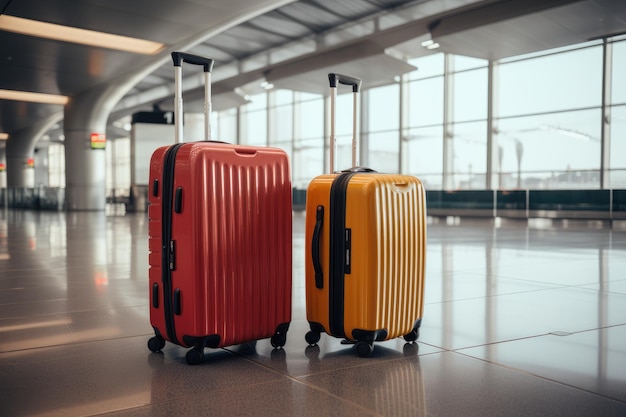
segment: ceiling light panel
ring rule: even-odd
[[[0,89],[0,99],[29,102],[49,104],[58,104],[63,105],[67,104],[69,98],[66,96],[50,94],[39,93],[20,91],[10,90],[6,90]]]
[[[163,50],[164,44],[135,38],[83,29],[49,23],[5,15],[0,15],[0,30],[49,39],[104,48],[129,52],[147,55],[153,55]]]

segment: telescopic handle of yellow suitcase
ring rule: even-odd
[[[336,128],[336,105],[338,84],[340,84],[352,86],[353,96],[353,127],[352,150],[352,167],[357,167],[359,164],[359,96],[362,80],[352,76],[334,73],[329,73],[328,76],[331,90],[330,99],[330,153],[329,157],[330,161],[330,173],[336,172],[335,159],[335,155],[337,148],[337,142],[335,130]]]
[[[183,143],[183,111],[182,88],[182,63],[186,62],[190,64],[203,66],[205,82],[204,121],[204,136],[206,141],[211,140],[210,116],[211,112],[211,73],[214,62],[212,59],[191,54],[180,52],[172,52],[172,56],[175,72],[175,96],[174,100],[175,136],[176,143]]]

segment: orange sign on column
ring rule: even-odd
[[[91,148],[94,149],[105,149],[106,145],[106,135],[102,133],[92,133],[90,138]]]

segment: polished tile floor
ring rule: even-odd
[[[148,313],[147,270],[147,222],[144,214],[117,216],[100,213],[59,213],[6,210],[0,213],[0,416],[74,416],[97,415],[130,416],[520,416],[626,416],[626,231],[593,227],[529,227],[526,222],[495,224],[486,221],[430,222],[428,234],[426,304],[420,339],[417,344],[407,344],[401,339],[377,343],[371,358],[359,358],[351,347],[323,334],[318,347],[307,347],[303,276],[304,218],[301,212],[294,215],[294,303],[293,320],[284,350],[273,350],[268,340],[225,349],[207,350],[207,361],[195,367],[185,364],[185,349],[168,344],[161,353],[151,353],[145,345],[151,334]]]

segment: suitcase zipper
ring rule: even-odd
[[[351,230],[346,228],[346,200],[348,184],[355,172],[347,172],[341,174],[333,181],[330,191],[330,234],[329,299],[330,308],[329,313],[329,324],[331,334],[340,337],[346,337],[344,327],[345,279],[345,274],[350,272],[350,264]]]
[[[167,335],[169,340],[174,343],[180,344],[176,336],[174,317],[175,310],[174,305],[172,278],[171,274],[175,267],[175,243],[172,239],[172,219],[173,211],[174,179],[176,155],[178,151],[183,144],[177,144],[172,146],[166,151],[163,172],[163,178],[162,185],[163,189],[162,198],[162,278],[164,299],[163,302]],[[176,308],[180,309],[180,305]]]

